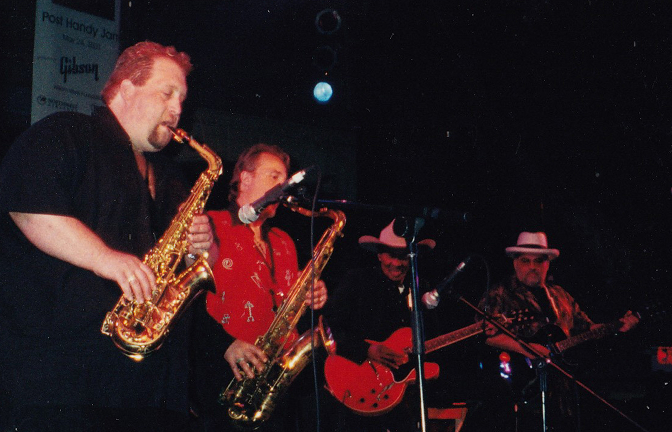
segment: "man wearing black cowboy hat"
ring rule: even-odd
[[[404,238],[393,233],[394,220],[375,237],[367,235],[360,237],[359,242],[361,247],[376,254],[379,262],[377,266],[351,270],[344,275],[325,310],[325,317],[336,341],[338,355],[360,364],[369,359],[394,369],[410,361],[406,352],[396,351],[379,342],[384,341],[399,328],[411,326],[410,289],[408,246]],[[403,405],[412,397],[407,394],[402,402],[389,413],[382,416],[370,417],[358,416],[339,404],[329,395],[329,401],[335,408],[333,427],[336,432],[350,432],[356,430],[360,432],[397,431],[415,430],[416,409],[414,404],[410,408]],[[419,252],[433,249],[437,243],[433,240],[427,239],[418,242]]]
[[[532,346],[536,352],[532,352],[514,339],[490,326],[486,327],[486,344],[513,354],[512,358],[520,354],[530,359],[549,356],[550,351],[538,338],[551,324],[561,339],[595,329],[602,325],[594,323],[580,307],[571,295],[561,287],[549,281],[547,277],[551,261],[557,258],[560,253],[558,249],[549,248],[545,232],[521,232],[518,237],[517,245],[505,248],[507,256],[513,259],[514,274],[508,277],[501,283],[488,290],[481,301],[480,306],[486,313],[507,315],[515,311],[529,310],[534,317],[533,323],[518,328],[518,335]],[[575,411],[571,401],[572,392],[567,381],[549,375],[549,402],[555,396],[555,400],[549,403],[549,430],[573,431],[576,426],[574,417]],[[620,320],[622,324],[619,330],[623,332],[630,330],[638,323],[638,318],[629,311]]]

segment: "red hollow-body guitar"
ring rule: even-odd
[[[368,416],[375,416],[387,413],[400,403],[408,385],[414,383],[417,377],[414,365],[407,363],[403,365],[397,370],[393,370],[375,361],[367,360],[360,365],[340,355],[332,354],[326,359],[324,372],[328,390],[338,400],[352,410],[361,415]],[[429,353],[476,335],[483,332],[483,323],[476,323],[429,340],[425,342],[425,352]],[[412,328],[405,327],[397,330],[381,344],[396,351],[408,353],[412,352]],[[439,365],[435,363],[424,362],[425,379],[436,379],[439,375]],[[527,313],[516,313],[515,320],[500,318],[503,323],[508,326],[514,321],[518,322],[530,319]]]

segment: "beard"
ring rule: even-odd
[[[151,146],[158,151],[163,149],[171,141],[172,135],[170,131],[166,128],[161,128],[167,124],[163,123],[160,123],[153,129],[148,138],[148,141]]]
[[[159,122],[148,136],[148,143],[157,151],[159,151],[166,147],[173,137],[173,134],[169,128],[169,127],[176,128],[179,120],[179,116],[175,116],[168,114],[167,119]]]
[[[525,276],[523,281],[522,282],[526,285],[532,287],[540,286],[543,281],[541,279],[541,275],[537,272],[531,271],[533,272],[528,272]]]

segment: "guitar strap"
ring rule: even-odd
[[[556,323],[559,316],[559,313],[557,307],[553,298],[551,297],[547,287],[544,283],[544,285],[537,287],[530,287],[530,291],[534,296],[540,308],[543,315],[547,318],[550,323]]]
[[[559,321],[560,315],[555,299],[551,296],[547,285],[544,282],[543,286],[546,296],[546,297],[549,301],[550,304],[553,311],[554,317],[555,317],[554,322],[555,322]]]

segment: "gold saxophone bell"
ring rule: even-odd
[[[183,130],[169,127],[175,140],[181,143],[186,139],[191,147],[195,149],[208,163],[208,169],[201,174],[192,189],[188,198],[180,207],[178,214],[174,217],[166,231],[153,248],[145,255],[143,262],[151,268],[156,278],[156,286],[151,298],[143,303],[127,300],[123,295],[110,313],[108,312],[101,328],[102,333],[111,337],[116,346],[125,354],[134,360],[139,361],[160,347],[176,321],[194,299],[206,289],[214,292],[214,277],[207,261],[208,256],[207,252],[197,258],[193,264],[178,274],[188,247],[187,231],[193,220],[194,215],[202,213],[213,186],[222,172],[222,161],[207,145],[198,143]]]

